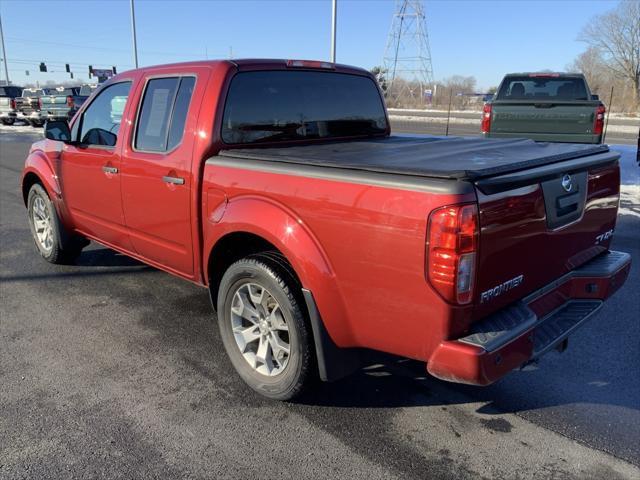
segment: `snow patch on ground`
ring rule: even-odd
[[[619,215],[628,215],[640,218],[640,185],[621,185],[620,192],[620,202]]]

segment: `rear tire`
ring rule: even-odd
[[[231,265],[222,277],[217,300],[218,323],[224,346],[235,369],[248,386],[265,397],[278,400],[290,400],[300,395],[311,380],[314,362],[312,347],[313,341],[310,327],[300,301],[300,287],[288,269],[283,268],[270,254],[257,254],[240,260]]]
[[[30,189],[27,202],[29,223],[33,239],[40,254],[47,261],[54,264],[65,264],[72,263],[79,255],[89,241],[83,237],[73,235],[65,229],[57,214],[57,212],[46,191],[40,184],[36,183]]]
[[[9,126],[14,124],[14,119],[2,119],[2,123],[5,125]]]

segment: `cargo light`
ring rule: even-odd
[[[604,105],[600,105],[596,108],[593,129],[593,134],[599,135],[603,133],[604,121],[606,109]]]
[[[479,229],[478,210],[476,204],[467,204],[443,207],[435,210],[429,216],[427,243],[427,276],[430,283],[437,292],[448,302],[460,304],[468,304],[473,299],[473,293],[479,237]]]
[[[320,61],[300,60],[287,60],[287,67],[292,68],[314,68],[331,69],[335,69],[335,64],[327,62]]]
[[[484,104],[481,123],[481,133],[489,133],[490,129],[492,113],[492,108],[491,104]]]
[[[528,75],[530,76],[528,77],[535,78],[537,77],[542,78],[557,78],[561,75],[558,73],[533,73]]]

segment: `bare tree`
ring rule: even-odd
[[[584,41],[596,49],[601,54],[607,68],[618,77],[624,79],[632,85],[632,100],[635,108],[639,108],[640,94],[640,3],[636,0],[622,0],[613,11],[594,17],[583,29],[578,39]]]

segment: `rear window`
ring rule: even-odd
[[[9,86],[5,87],[0,87],[0,96],[7,96],[11,97],[20,96],[21,94],[21,88],[17,87]]]
[[[22,95],[24,97],[36,97],[40,96],[41,92],[42,91],[37,90],[35,91],[27,90],[23,90]]]
[[[51,89],[48,94],[50,95],[57,96],[70,96],[77,95],[77,93],[78,89],[74,88],[66,88],[62,89]]]
[[[96,87],[88,86],[83,86],[80,88],[79,95],[82,96],[89,96],[92,94]]]
[[[360,136],[385,133],[387,126],[384,107],[375,83],[368,77],[330,72],[288,71],[258,71],[238,73],[232,80],[226,102],[223,119],[222,138],[225,143],[237,143],[241,144],[274,141]]]
[[[502,84],[497,95],[497,100],[517,100],[538,99],[545,100],[549,99],[556,100],[588,100],[584,79],[575,77],[541,77],[519,76],[517,77],[507,77]]]

